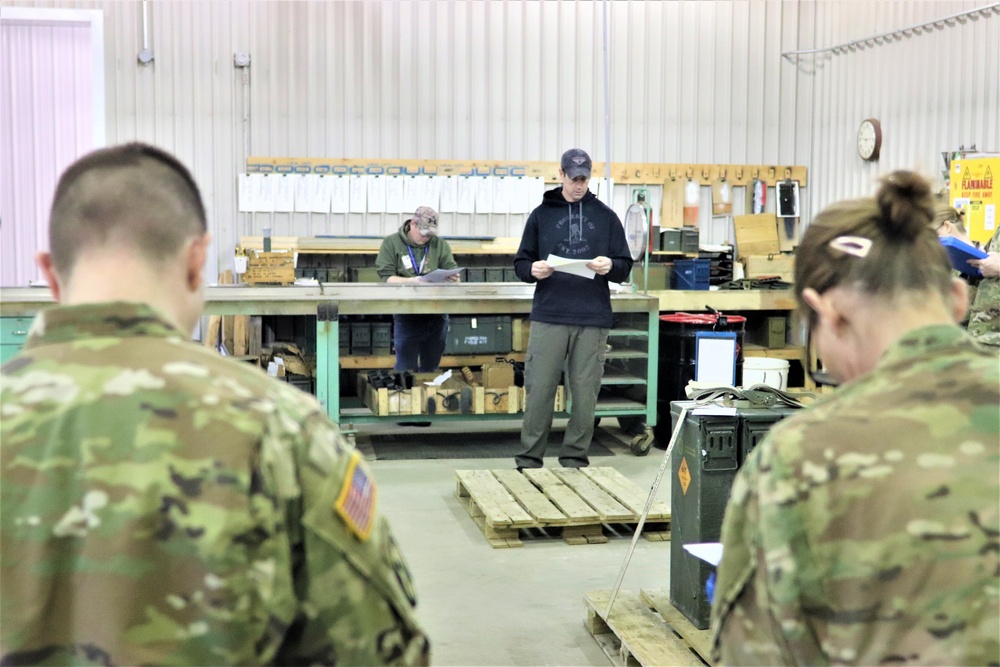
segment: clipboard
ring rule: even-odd
[[[971,259],[983,259],[989,256],[987,253],[952,236],[940,237],[940,242],[946,251],[953,268],[966,275],[973,276],[978,276],[982,274],[978,268],[967,263]]]
[[[713,383],[719,385],[736,385],[736,371],[737,341],[735,332],[724,332],[705,331],[695,333],[695,381],[700,382]]]

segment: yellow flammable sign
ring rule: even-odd
[[[1000,205],[1000,156],[994,157],[965,158],[951,162],[950,193],[952,205],[965,211],[965,222],[970,238],[985,244],[996,231],[997,219],[997,210]]]

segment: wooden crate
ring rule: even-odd
[[[409,390],[403,389],[373,388],[368,382],[367,378],[359,373],[358,380],[358,394],[362,399],[365,405],[376,415],[408,415],[421,414],[424,402],[422,389],[418,387]]]
[[[776,254],[748,256],[744,258],[745,268],[745,277],[754,278],[768,276],[777,276],[782,280],[790,282],[794,280],[794,255],[777,253]]]
[[[611,591],[587,592],[584,599],[588,610],[585,625],[614,665],[623,667],[629,665],[651,666],[670,665],[698,667],[711,664],[710,631],[696,629],[669,601],[667,589],[652,589],[638,592],[623,590],[619,591],[609,618],[606,614]]]
[[[753,215],[738,215],[733,218],[737,253],[741,258],[753,255],[766,255],[780,252],[780,248],[776,217],[774,213],[765,213]]]
[[[472,387],[461,382],[459,386],[448,384],[440,386],[423,386],[424,397],[423,404],[423,411],[429,414],[485,414],[485,395],[483,387]]]
[[[512,350],[522,352],[527,350],[530,328],[530,320],[526,318],[514,318],[512,321]]]
[[[268,284],[273,285],[289,285],[295,282],[295,255],[293,251],[281,252],[259,252],[250,250],[248,257],[248,264],[246,272],[242,274],[243,281],[250,285]]]
[[[609,539],[604,533],[604,525],[636,525],[644,507],[648,494],[612,467],[589,467],[581,469],[566,468],[513,470],[457,470],[456,496],[494,548],[521,547],[520,531],[536,529],[547,537],[549,531],[559,533],[567,544],[605,543]],[[669,540],[670,509],[664,502],[654,502],[644,526],[644,536],[651,541]]]
[[[452,376],[441,385],[429,385],[425,383],[435,379],[439,373],[413,373],[413,379],[414,389],[420,387],[423,393],[421,407],[421,412],[427,414],[481,414],[485,413],[484,400],[484,394],[481,387],[473,387],[462,380],[460,372],[453,372]]]
[[[488,414],[515,414],[520,411],[523,389],[516,386],[511,386],[506,388],[482,388],[484,393],[484,412]]]

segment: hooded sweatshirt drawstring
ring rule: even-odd
[[[568,236],[567,241],[572,243],[572,210],[571,203],[567,203],[569,220],[568,229]],[[578,216],[579,222],[581,226],[581,239],[583,234],[582,225],[582,198],[578,203]]]

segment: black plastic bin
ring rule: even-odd
[[[665,448],[670,436],[670,401],[687,400],[684,389],[688,382],[696,378],[696,337],[699,332],[735,332],[736,338],[735,385],[741,385],[744,359],[743,350],[746,317],[712,313],[674,313],[660,316],[658,377],[657,386],[657,422],[655,433],[657,441]]]

